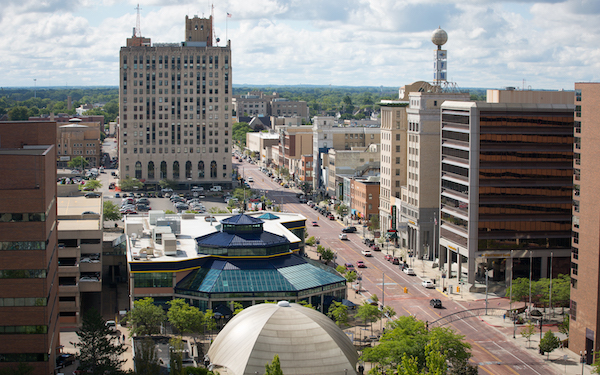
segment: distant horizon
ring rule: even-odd
[[[306,84],[232,84],[232,88],[249,87],[303,87],[326,88],[357,88],[392,89],[397,90],[402,86],[372,86],[358,85],[354,86],[350,85],[328,85]],[[0,96],[3,89],[29,89],[33,90],[64,89],[62,90],[71,89],[98,88],[116,89],[120,86],[106,85],[79,85],[77,86],[4,86],[0,87]],[[502,90],[511,87],[518,91],[523,90],[523,87],[515,86],[505,86],[500,88],[486,87],[459,87],[460,90],[486,90],[491,89]],[[553,89],[537,89],[529,88],[524,91],[573,91],[575,90]]]

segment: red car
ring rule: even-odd
[[[371,244],[371,249],[374,251],[381,251],[380,247],[377,245],[373,244],[372,246]]]
[[[389,255],[386,255],[384,256],[385,260],[389,261],[392,260],[392,256],[388,254]]]
[[[328,216],[329,220],[335,220],[335,216],[331,214]]]
[[[318,226],[318,222],[316,221],[312,221],[312,225],[313,227]]]

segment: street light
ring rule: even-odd
[[[487,265],[485,269],[486,283],[486,288],[485,305],[485,315],[489,314],[488,313],[488,270]]]
[[[586,350],[582,351],[584,352],[580,351],[580,361],[582,365],[582,375],[584,375],[584,371],[585,357],[587,355],[587,351]]]

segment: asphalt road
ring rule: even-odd
[[[341,241],[338,236],[344,226],[339,222],[329,220],[305,204],[299,203],[296,197],[297,190],[283,188],[266,175],[258,170],[258,166],[233,159],[234,167],[238,166],[246,178],[253,177],[252,188],[265,190],[269,199],[282,206],[284,211],[302,214],[307,218],[308,232],[310,236],[320,237],[320,244],[337,252],[337,264],[348,262],[355,264],[357,260],[363,260],[368,268],[358,269],[362,274],[361,290],[366,297],[375,293],[384,304],[393,307],[398,316],[412,315],[421,320],[432,322],[441,317],[464,310],[486,307],[483,300],[467,302],[454,301],[435,289],[426,289],[421,284],[421,279],[417,276],[409,276],[400,270],[398,266],[384,259],[385,252],[373,252],[373,257],[363,257],[360,251],[367,248],[362,242],[362,227],[357,226],[358,233],[348,234],[348,241]],[[533,356],[511,342],[511,338],[499,330],[476,318],[469,318],[451,323],[446,326],[465,336],[466,341],[472,345],[472,362],[479,364],[479,373],[496,375],[507,374],[540,375],[557,374],[555,370],[538,357]],[[508,309],[507,299],[491,299],[489,307]],[[442,300],[443,309],[435,309],[430,306],[429,302],[433,297]],[[311,221],[317,221],[318,226],[314,227],[310,226]],[[415,273],[419,274],[418,267]],[[407,293],[403,292],[406,286]]]

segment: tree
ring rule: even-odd
[[[160,365],[155,343],[150,337],[145,337],[141,342],[134,358],[136,370],[137,374],[160,375]]]
[[[449,375],[478,375],[478,367],[476,366],[471,365],[468,361],[469,360],[459,360],[461,361],[457,361],[453,365],[448,374]]]
[[[342,275],[345,275],[347,271],[344,265],[339,265],[336,267],[336,271]]]
[[[165,319],[165,314],[162,308],[154,304],[154,299],[150,297],[146,297],[134,302],[134,308],[127,313],[125,320],[131,323],[132,327],[130,331],[131,335],[136,334],[142,336],[156,334],[160,332],[160,327]]]
[[[566,335],[568,339],[569,332],[570,320],[570,316],[567,314],[563,316],[563,321],[560,323],[558,325],[559,332]]]
[[[172,326],[181,334],[190,333],[203,333],[204,314],[197,308],[186,303],[184,299],[174,299],[167,302],[170,306],[170,307],[167,313],[167,317]]]
[[[342,327],[348,323],[348,315],[347,306],[340,302],[333,301],[328,310],[327,316],[333,319],[339,327]]]
[[[83,157],[79,156],[77,156],[69,161],[67,164],[69,168],[74,169],[79,169],[83,170],[89,163],[90,162]]]
[[[183,375],[183,357],[184,345],[182,339],[178,337],[172,337],[169,341],[169,348],[170,370],[170,374],[175,375]]]
[[[234,302],[233,305],[234,309],[233,314],[234,316],[238,314],[242,311],[244,310],[244,308],[242,304],[238,302]]]
[[[340,204],[336,209],[336,211],[340,217],[344,216],[347,212],[348,208],[346,205],[342,204]]]
[[[325,264],[329,264],[327,263],[335,258],[335,253],[329,248],[325,249],[324,249],[320,255],[322,260],[325,261]]]
[[[404,362],[403,357],[416,361],[417,369],[421,371],[434,363],[441,363],[440,358],[433,356],[427,357],[428,353],[434,350],[444,355],[454,368],[462,361],[467,361],[470,357],[470,345],[463,341],[464,336],[455,334],[451,329],[447,328],[436,327],[428,330],[425,323],[409,316],[405,316],[388,323],[388,328],[381,338],[379,344],[374,347],[365,349],[361,358],[362,360],[378,364],[384,369],[395,369]],[[432,343],[432,347],[427,347]]]
[[[159,186],[162,188],[168,188],[175,189],[178,187],[178,183],[176,181],[165,179],[161,179],[159,182]]]
[[[122,215],[121,214],[119,210],[118,206],[111,201],[104,201],[103,204],[103,217],[105,221],[113,221],[120,220]]]
[[[251,132],[252,130],[248,123],[244,122],[237,122],[232,125],[232,140],[238,143],[243,149],[246,145],[246,133]]]
[[[130,191],[143,188],[144,187],[144,183],[143,183],[137,179],[128,177],[120,180],[119,185],[122,191]]]
[[[521,335],[528,340],[528,345],[530,345],[530,342],[531,338],[535,333],[535,325],[530,322],[532,321],[527,321],[529,322],[525,325],[521,331]]]
[[[344,276],[349,283],[351,283],[357,280],[357,276],[358,278],[356,271],[351,271],[346,273],[345,272]]]
[[[204,316],[204,325],[206,330],[210,333],[217,327],[215,318],[214,313],[212,309],[209,309],[205,311]]]
[[[81,329],[77,333],[79,341],[73,345],[78,349],[79,369],[86,373],[94,375],[104,375],[105,373],[116,374],[122,374],[126,373],[121,369],[122,364],[126,362],[120,357],[126,350],[124,344],[116,343],[117,337],[111,334],[111,329],[107,327],[99,312],[94,309],[90,309],[83,317]]]
[[[378,215],[373,215],[370,219],[369,223],[368,224],[368,228],[370,231],[374,231],[379,229],[380,226],[379,217]]]
[[[372,323],[378,320],[381,316],[381,312],[377,306],[372,305],[365,301],[363,305],[359,306],[356,316],[361,319],[366,323],[371,323],[371,334],[373,334],[373,330]]]
[[[29,112],[27,107],[23,106],[18,106],[14,107],[8,111],[8,117],[9,121],[27,121],[29,117]]]
[[[541,354],[547,353],[548,357],[547,358],[549,361],[549,356],[550,352],[551,352],[560,346],[560,340],[554,335],[552,331],[547,331],[543,336],[540,342],[539,346]]]
[[[316,243],[316,238],[313,236],[312,236],[307,239],[306,238],[305,244],[309,246],[314,246]]]
[[[276,353],[272,361],[269,365],[269,363],[265,364],[265,375],[283,375],[281,368],[279,356]]]
[[[88,191],[94,191],[101,188],[102,187],[102,183],[99,181],[95,179],[91,179],[87,181],[84,186],[84,189]]]
[[[387,317],[391,319],[392,317],[396,315],[396,312],[391,306],[387,305],[388,306],[384,306],[382,311],[382,315]]]

